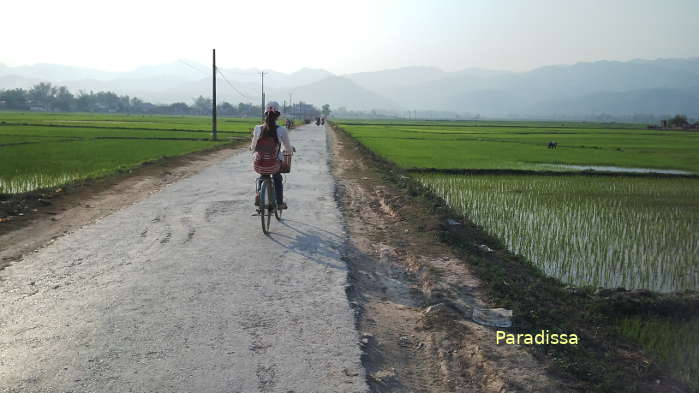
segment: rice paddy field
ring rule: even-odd
[[[430,173],[414,175],[421,183],[443,199],[448,205],[501,239],[510,251],[525,256],[545,273],[577,286],[642,288],[665,292],[699,289],[699,202],[697,198],[699,179],[673,178],[578,176],[462,175]]]
[[[210,118],[190,116],[162,116],[107,114],[71,114],[0,112],[0,195],[15,195],[47,188],[51,188],[86,179],[95,178],[130,169],[149,161],[191,153],[234,141],[246,139],[258,119],[244,119],[220,118],[217,124],[219,141],[210,141],[211,126]]]
[[[578,123],[563,124],[559,123],[523,122],[518,124],[511,122],[490,122],[479,125],[473,122],[462,122],[400,123],[396,125],[375,123],[347,122],[337,124],[349,132],[354,138],[380,155],[406,169],[418,168],[488,170],[569,170],[561,165],[609,166],[631,168],[666,169],[699,173],[699,132],[650,130],[635,125]],[[547,149],[548,142],[557,142],[559,146],[555,149]]]
[[[665,292],[699,289],[699,176],[699,132],[650,130],[632,124],[556,123],[528,122],[440,122],[413,123],[337,122],[339,126],[375,153],[409,171],[422,184],[444,200],[448,206],[504,242],[509,250],[525,257],[546,273],[566,283],[579,286],[641,288]],[[657,172],[672,171],[686,176],[630,176],[625,171],[643,171]],[[583,174],[574,166],[598,168],[617,173],[595,176],[594,171]],[[558,142],[558,149],[548,149],[550,141]]]
[[[447,206],[501,241],[508,250],[524,257],[546,274],[572,286],[639,289],[676,293],[699,290],[699,132],[651,130],[642,125],[624,124],[526,122],[437,122],[337,121],[337,125],[374,153],[404,169],[427,190],[441,199]],[[650,318],[646,316],[618,316],[610,324],[619,335],[637,343],[672,375],[688,384],[693,389],[699,389],[699,320],[694,317]],[[558,142],[557,149],[548,149],[548,142]]]

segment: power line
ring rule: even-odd
[[[251,98],[245,94],[243,93],[232,84],[225,76],[220,70],[217,66],[216,71],[230,87],[234,90],[240,95],[246,99],[251,100]],[[194,70],[195,70],[202,73],[203,74],[209,74],[202,70],[182,60],[178,60],[178,61]]]
[[[231,82],[229,82],[223,73],[217,68],[216,70],[218,73],[228,85],[238,93],[238,94],[247,99],[250,99],[250,97],[249,97],[236,88]]]
[[[178,61],[187,66],[203,74],[208,74],[208,73],[182,60],[178,60]]]

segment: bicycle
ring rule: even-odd
[[[257,215],[260,215],[263,234],[268,235],[271,222],[272,213],[278,221],[281,221],[283,208],[278,205],[275,185],[272,176],[269,172],[274,169],[267,169],[263,171],[256,169],[260,175],[256,180],[256,199],[255,204],[257,207]],[[288,174],[291,170],[291,163],[292,157],[296,150],[294,147],[291,152],[284,152],[283,159],[279,162],[278,171],[279,174]]]
[[[278,221],[281,220],[282,211],[277,204],[276,195],[276,191],[271,174],[259,175],[261,176],[257,179],[258,199],[258,208],[257,210],[261,220],[262,229],[264,234],[268,235],[271,221],[272,213]]]

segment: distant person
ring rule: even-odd
[[[325,119],[323,116],[321,119],[321,125],[324,125],[325,123]]]
[[[264,154],[274,154],[280,162],[283,160],[283,152],[291,152],[295,150],[291,145],[289,140],[287,128],[277,125],[276,122],[280,115],[279,105],[276,101],[271,101],[265,106],[264,120],[264,124],[255,126],[252,141],[250,146],[250,150],[254,151],[254,160],[258,160]],[[287,206],[283,199],[283,188],[282,175],[277,172],[272,175],[276,192],[277,205],[282,209],[287,209]],[[259,205],[259,201],[256,197],[256,205]]]

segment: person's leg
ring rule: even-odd
[[[260,204],[260,195],[261,181],[261,177],[258,177],[256,180],[256,187],[255,202],[255,206],[259,206]]]
[[[276,192],[276,199],[278,204],[282,204],[283,202],[283,188],[282,175],[279,173],[277,173],[273,175],[274,184]]]

